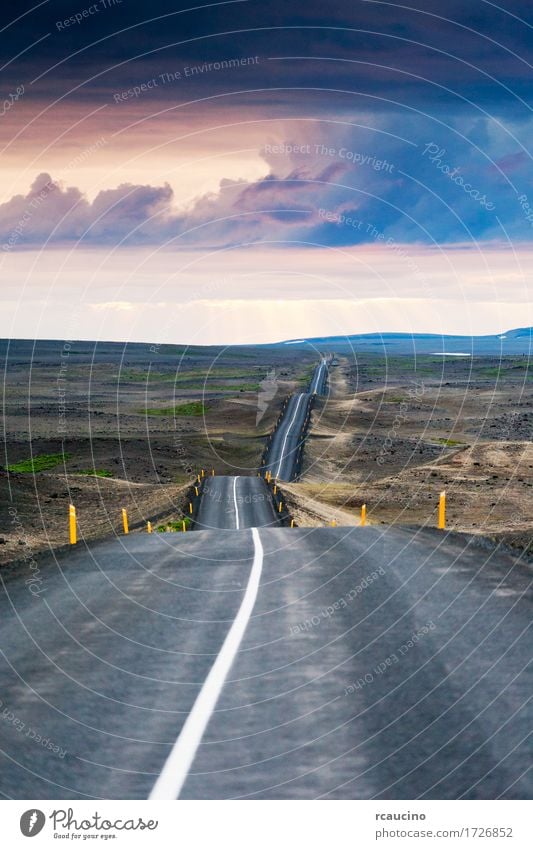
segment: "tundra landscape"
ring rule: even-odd
[[[68,542],[68,504],[76,504],[81,535],[87,540],[121,532],[121,509],[128,509],[131,532],[144,532],[149,519],[161,529],[180,529],[188,511],[188,491],[202,468],[218,475],[255,475],[285,400],[307,384],[319,354],[313,345],[238,346],[228,348],[68,342],[4,342],[4,461],[1,473],[1,562],[5,564]],[[526,354],[449,357],[428,354],[357,352],[345,344],[336,353],[329,374],[327,394],[318,398],[312,412],[298,480],[282,484],[291,513],[298,525],[358,524],[361,504],[366,503],[368,522],[414,526],[435,526],[439,491],[446,490],[448,498],[448,528],[484,536],[528,552],[531,546],[533,469],[532,426],[532,374]]]

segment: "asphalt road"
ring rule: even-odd
[[[274,510],[272,499],[266,482],[259,477],[237,476],[216,476],[206,478],[202,488],[199,506],[194,525],[194,530],[223,529],[232,529],[236,530],[257,527],[277,526],[279,522]]]
[[[327,360],[323,357],[315,370],[310,386],[309,392],[312,394],[316,394],[320,395],[325,394],[327,382],[327,377],[328,371],[327,364],[328,366]]]
[[[308,392],[294,394],[290,399],[281,421],[273,435],[264,469],[271,472],[273,477],[282,480],[289,481],[293,479],[297,470],[298,452],[304,440],[305,423],[310,409],[312,397],[315,393],[319,395],[325,393],[327,378],[327,359],[322,359],[314,371],[310,384]]]
[[[135,534],[65,552],[40,564],[41,596],[31,596],[23,574],[5,579],[0,618],[1,660],[0,791],[7,798],[198,798],[384,798],[531,798],[533,791],[531,630],[533,619],[530,567],[458,535],[372,526],[364,528],[221,530],[179,534]]]

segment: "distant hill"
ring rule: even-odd
[[[447,354],[492,355],[530,355],[533,349],[533,327],[526,327],[513,329],[497,335],[467,336],[424,333],[379,333],[357,334],[347,336],[317,337],[303,339],[287,340],[280,344],[295,346],[295,348],[312,346],[322,350],[370,352],[392,354],[432,354],[443,355]]]
[[[268,349],[282,357],[284,347],[289,346],[294,350],[311,351],[366,352],[380,355],[409,354],[465,355],[482,356],[531,355],[533,351],[533,327],[511,329],[499,335],[468,336],[421,333],[374,333],[343,336],[302,338],[266,344],[230,346],[235,357],[262,355],[261,351]],[[160,365],[174,366],[181,359],[202,364],[228,350],[228,346],[213,346],[127,342],[101,340],[97,341],[80,340],[69,342],[57,340],[0,339],[0,365],[33,362],[58,364],[62,356],[71,363],[97,362],[115,362],[122,366],[155,361]]]

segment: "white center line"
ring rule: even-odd
[[[312,386],[311,393],[312,394],[313,394],[317,392],[318,386],[321,378],[321,374],[322,370],[324,367],[324,361],[322,361],[322,362],[315,377],[313,382],[314,388]]]
[[[297,402],[295,411],[291,421],[288,426],[282,446],[280,458],[277,470],[276,477],[280,475],[280,471],[284,457],[284,452],[289,434],[298,412],[299,406],[303,398],[308,397],[305,393],[300,395]]]
[[[238,477],[237,475],[234,479],[233,490],[233,495],[235,511],[235,515],[236,529],[240,529],[239,512],[236,492],[236,488]]]
[[[174,800],[179,797],[195,757],[197,750],[215,707],[232,664],[238,651],[256,601],[261,576],[264,553],[258,530],[253,527],[254,558],[247,587],[240,607],[215,661],[196,699],[177,739],[149,796],[150,800]]]

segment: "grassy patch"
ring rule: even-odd
[[[260,388],[260,384],[256,383],[251,383],[247,384],[244,384],[233,386],[222,385],[214,387],[206,386],[206,391],[212,390],[221,390],[229,392],[258,392]]]
[[[230,383],[223,384],[201,383],[191,382],[186,384],[180,385],[180,389],[187,391],[192,390],[199,390],[207,394],[211,392],[220,391],[229,393],[242,392],[258,392],[260,388],[260,383],[246,383],[234,385]]]
[[[139,411],[143,414],[151,416],[196,416],[196,417],[204,415],[206,411],[206,406],[201,402],[190,402],[176,406],[163,408],[149,408]]]
[[[94,476],[102,478],[112,478],[114,474],[110,471],[105,469],[87,469],[85,470],[81,470],[74,473],[76,474],[90,476]]]
[[[204,368],[197,369],[193,368],[187,368],[179,370],[160,371],[152,370],[141,371],[133,369],[125,369],[121,371],[119,376],[121,380],[128,380],[136,382],[170,382],[177,383],[202,382],[215,377],[224,377],[228,376],[224,370],[213,370],[208,374]],[[238,370],[236,373],[239,378],[243,376],[242,370]],[[234,375],[230,373],[230,377]]]
[[[130,370],[122,370],[118,376],[121,381],[146,382],[147,380],[157,382],[174,381],[176,377],[175,372],[140,371]]]
[[[71,454],[67,453],[60,453],[56,454],[49,454],[37,455],[34,457],[11,464],[5,467],[8,471],[18,473],[33,473],[47,470],[55,467],[70,459]]]
[[[185,522],[185,526],[186,530],[190,527],[191,521],[189,517],[185,517],[179,521],[170,521],[157,527],[157,532],[183,532],[183,522]]]
[[[304,387],[310,384],[314,374],[315,370],[315,365],[308,367],[298,379],[298,383],[303,387]]]
[[[532,375],[530,366],[526,363],[522,364],[509,364],[505,363],[500,366],[488,367],[484,367],[476,370],[479,375],[490,377],[508,378],[511,377],[521,378],[525,376],[531,378]]]

